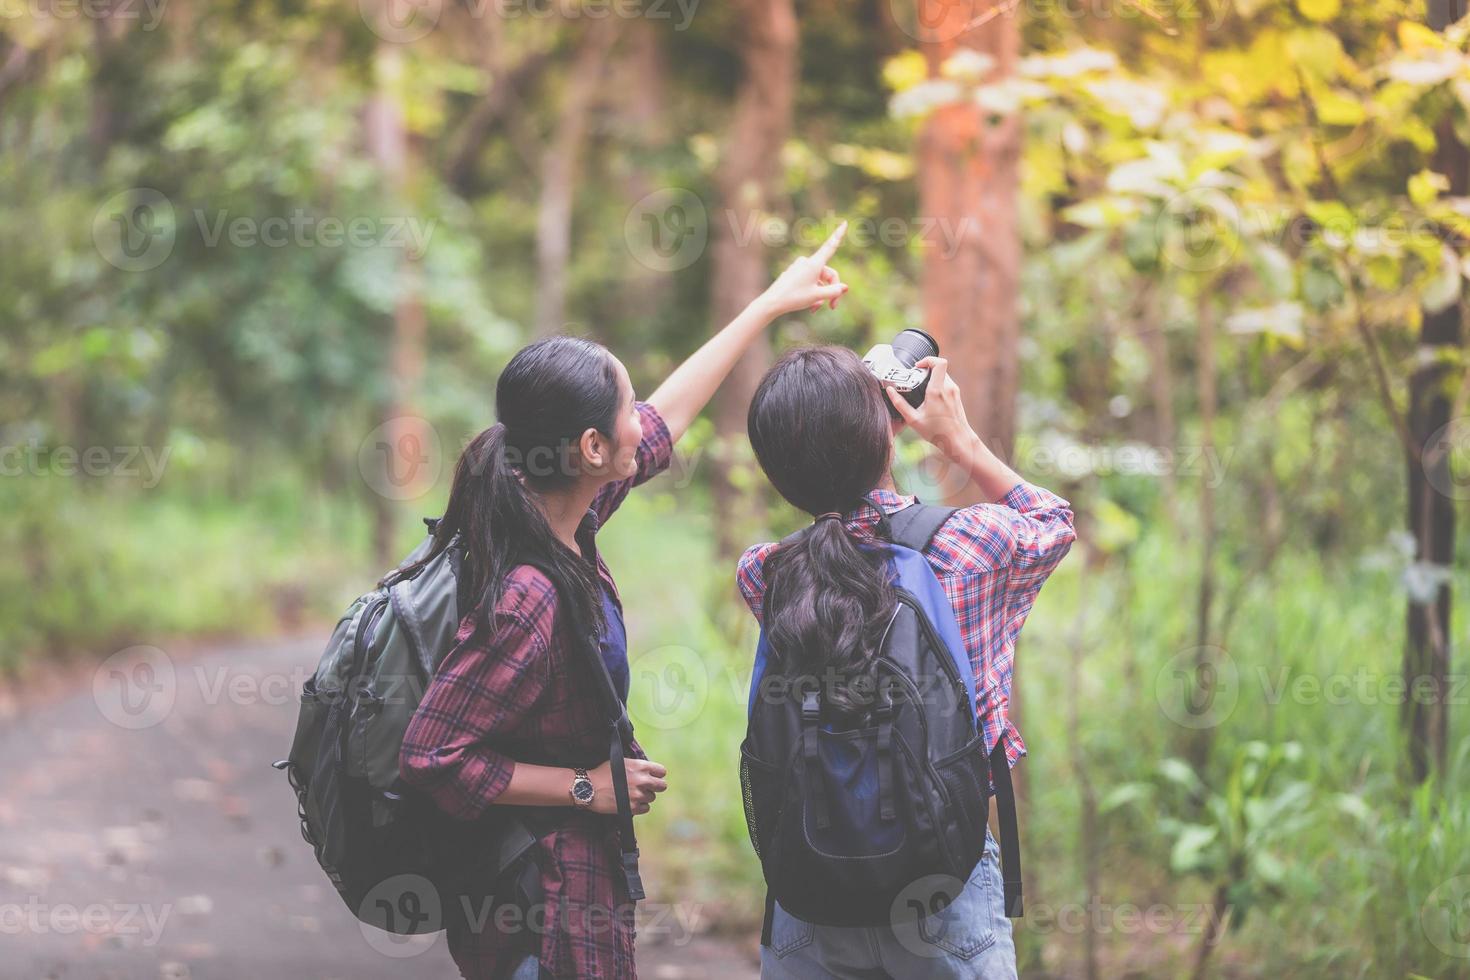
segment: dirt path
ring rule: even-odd
[[[112,658],[65,697],[42,699],[0,725],[0,977],[63,980],[190,978],[217,980],[373,980],[377,978],[452,978],[457,975],[439,933],[430,944],[409,948],[357,922],[337,898],[300,837],[290,790],[269,762],[284,755],[296,721],[295,693],[320,651],[320,637],[309,640],[229,647],[190,657]],[[755,977],[757,970],[749,951],[716,939],[669,930],[666,937],[640,937],[639,975],[654,980]]]

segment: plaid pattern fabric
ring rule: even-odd
[[[999,504],[979,504],[955,512],[923,551],[952,605],[975,674],[977,718],[989,751],[1003,735],[1012,768],[1026,750],[1019,732],[1009,719],[1008,709],[1012,682],[1016,639],[1044,581],[1066,555],[1075,537],[1070,503],[1043,489],[1022,482],[1010,490]],[[768,543],[749,548],[738,562],[737,581],[742,594],[758,622],[761,618],[764,592],[763,565],[778,543]],[[843,518],[849,533],[873,535],[880,515],[872,503],[864,503]],[[890,515],[917,502],[917,498],[879,489],[868,496]]]
[[[441,664],[406,733],[399,760],[403,778],[452,816],[469,821],[483,814],[509,784],[516,763],[594,767],[607,760],[610,732],[587,668],[579,662],[564,620],[557,617],[557,592],[541,571],[520,565],[508,574],[489,635],[474,636],[472,615],[462,621],[454,648]],[[544,968],[557,977],[635,978],[633,912],[622,876],[615,817],[567,808],[534,808],[549,828],[540,834],[542,879],[546,901],[540,958]],[[637,472],[631,479],[604,486],[577,531],[584,555],[595,556],[598,574],[614,602],[619,602],[613,580],[595,545],[595,533],[633,488],[669,466],[673,445],[666,424],[651,406],[639,404],[644,434],[637,452]],[[517,935],[500,932],[493,917],[480,929],[451,929],[448,946],[464,977],[474,980],[503,976],[515,965]],[[631,755],[645,757],[635,743]]]

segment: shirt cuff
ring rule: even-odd
[[[1015,485],[1002,499],[1001,503],[1010,508],[1022,513],[1028,513],[1033,511],[1063,508],[1071,509],[1069,502],[1046,489],[1024,482]]]

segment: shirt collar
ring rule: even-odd
[[[844,517],[844,524],[855,530],[871,530],[878,524],[880,515],[877,507],[881,507],[883,515],[890,515],[919,501],[915,495],[902,495],[887,489],[876,489],[868,494],[863,503]]]

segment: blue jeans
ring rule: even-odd
[[[1017,970],[1011,923],[1004,915],[1003,888],[997,843],[987,835],[983,856],[962,888],[956,879],[949,879],[949,894],[958,891],[946,908],[925,917],[913,911],[911,919],[897,911],[892,925],[877,927],[844,927],[816,925],[791,917],[776,903],[769,947],[761,947],[762,977],[777,980],[803,980],[894,977],[909,980],[968,978],[975,980],[1016,980]],[[924,903],[929,899],[916,895],[917,902]]]

